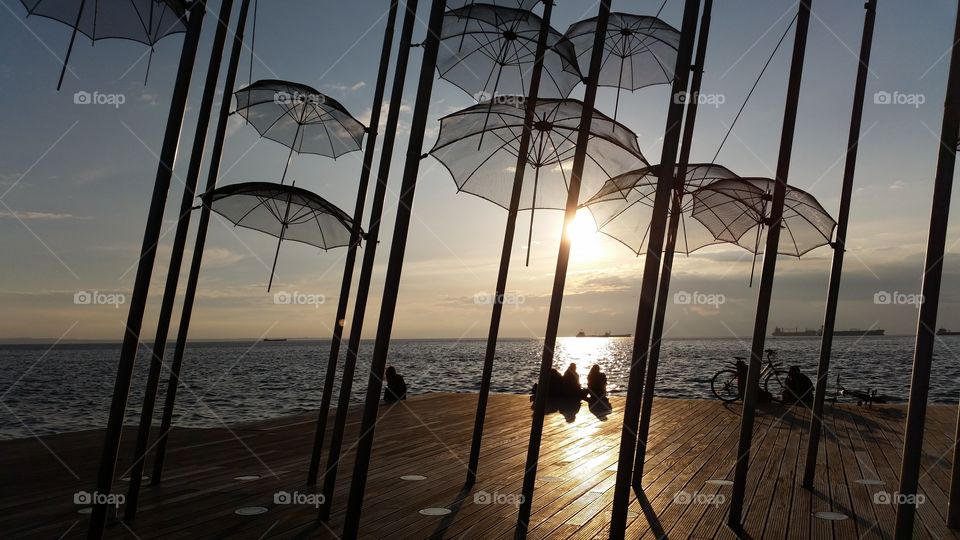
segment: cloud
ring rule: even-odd
[[[72,219],[91,219],[88,217],[82,217],[67,213],[53,213],[45,212],[23,211],[0,211],[0,219],[15,219],[23,221],[52,221]]]
[[[340,93],[345,93],[349,91],[356,91],[366,86],[366,83],[363,81],[359,81],[351,85],[342,83],[335,83],[327,84],[323,87]]]
[[[897,180],[894,182],[889,187],[890,190],[899,190],[904,188],[909,185],[907,182],[901,180]]]

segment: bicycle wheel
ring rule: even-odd
[[[775,401],[780,401],[782,398],[784,388],[784,384],[788,375],[786,371],[782,370],[771,370],[766,375],[764,379],[764,389],[769,392]]]
[[[722,370],[715,374],[711,380],[711,389],[714,395],[723,402],[732,402],[737,400],[741,397],[739,392],[737,372],[731,369]]]

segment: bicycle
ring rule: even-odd
[[[716,373],[711,380],[711,389],[713,394],[723,402],[733,402],[743,398],[738,381],[737,361],[745,361],[745,357],[734,357],[734,362],[731,362],[732,368],[723,369]],[[762,387],[775,400],[782,394],[787,373],[776,360],[776,351],[772,349],[765,349],[766,358],[763,362],[759,379],[762,383]]]

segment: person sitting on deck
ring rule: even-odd
[[[605,374],[600,371],[600,366],[594,364],[588,373],[587,380],[587,389],[591,397],[596,400],[604,400],[607,395],[606,385],[607,383],[607,378]]]
[[[794,365],[789,368],[787,377],[784,383],[783,396],[783,402],[787,404],[801,403],[808,406],[811,404],[813,396],[813,385],[811,380],[801,372],[798,366]]]
[[[586,397],[586,393],[581,386],[580,379],[575,363],[570,363],[567,369],[563,376],[563,387],[562,396],[571,401],[575,400],[578,401]]]
[[[406,399],[407,386],[403,378],[396,370],[393,366],[388,366],[385,372],[385,381],[387,386],[384,392],[384,401],[388,403]]]
[[[549,376],[548,399],[556,399],[561,398],[563,386],[563,378],[559,371],[555,368],[552,368]],[[533,401],[537,393],[538,383],[535,382],[531,390],[531,396],[530,400]]]

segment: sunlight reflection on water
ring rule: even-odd
[[[178,401],[177,420],[179,425],[201,427],[267,418],[316,410],[319,405],[329,341],[289,341],[252,344],[248,342],[193,343],[188,349]],[[26,426],[38,434],[103,427],[107,415],[119,350],[118,344],[59,345],[44,356],[48,345],[0,345],[0,389],[10,410],[0,409],[0,438],[29,436]],[[475,392],[479,386],[485,340],[398,340],[391,344],[390,361],[403,375],[412,394],[436,391]],[[833,366],[842,372],[845,387],[859,389],[876,388],[880,393],[904,399],[908,393],[913,347],[913,337],[884,336],[864,339],[845,337],[835,339]],[[749,343],[734,338],[665,340],[657,380],[658,397],[711,398],[709,379],[735,356],[747,356]],[[598,364],[607,375],[609,392],[622,395],[626,386],[633,338],[563,338],[559,339],[553,365],[562,373],[570,362],[575,362],[583,385],[591,365]],[[536,379],[544,343],[538,339],[507,339],[500,341],[491,387],[493,392],[527,393]],[[960,336],[943,336],[944,347],[938,347],[931,384],[930,401],[956,403],[960,366],[947,349],[960,350]],[[820,341],[816,338],[770,338],[767,345],[778,350],[784,365],[795,364],[811,377],[815,372]],[[137,364],[127,415],[129,421],[137,421],[147,367],[145,348]],[[363,400],[367,378],[366,367],[372,343],[364,341],[351,400]]]

